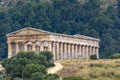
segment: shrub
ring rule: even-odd
[[[95,54],[93,55],[91,55],[90,58],[92,60],[97,60],[97,55]]]
[[[22,74],[23,78],[30,78],[31,77],[33,73],[40,72],[44,74],[48,73],[46,71],[46,67],[44,65],[34,64],[30,64],[28,65],[23,69]]]
[[[59,80],[59,76],[56,74],[47,74],[44,79],[45,80]]]
[[[48,67],[52,67],[56,65],[53,63],[49,63]]]
[[[49,51],[41,51],[39,54],[39,56],[45,56],[47,60],[47,61],[46,65],[45,63],[46,67],[51,67],[55,66],[53,59],[53,53]],[[43,59],[42,61],[44,61]]]
[[[92,63],[88,66],[91,67],[103,67],[103,64],[92,64]]]
[[[91,73],[88,75],[92,78],[97,78],[99,76],[97,74]]]
[[[85,66],[80,66],[80,69],[83,69],[84,67]]]
[[[113,59],[120,59],[120,54],[118,53],[116,53],[112,55],[108,58]]]
[[[46,70],[46,68],[47,68],[51,66],[54,66],[54,63],[50,63],[50,61],[48,60],[52,59],[53,55],[52,57],[52,53],[49,54],[49,52],[44,52],[40,55],[34,53],[36,52],[18,52],[17,55],[14,56],[10,58],[6,59],[1,63],[4,68],[6,69],[5,74],[6,72],[5,77],[5,78],[9,78],[6,80],[15,80],[13,79],[18,80],[22,80],[23,77],[24,79],[28,80],[35,77],[37,78],[34,80],[41,80],[42,78],[42,74],[40,77],[39,74],[42,73],[44,77],[47,73]]]
[[[34,73],[32,75],[32,80],[44,80],[44,75],[42,73],[38,72]]]
[[[64,80],[86,80],[80,77],[68,77],[63,79]]]
[[[16,77],[18,78],[14,78],[14,80],[24,80],[22,78]]]
[[[42,51],[38,54],[41,55],[42,55],[46,56],[48,61],[52,59],[53,57],[53,53],[49,51]]]

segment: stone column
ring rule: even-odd
[[[88,55],[89,57],[88,52],[89,54],[88,50],[88,46],[86,46],[86,58],[89,58]]]
[[[36,46],[35,42],[32,42],[32,51],[36,52]]]
[[[16,45],[16,55],[19,51],[19,46],[17,42]]]
[[[53,44],[52,43],[53,47],[53,58],[55,61],[55,55],[56,57],[55,52],[55,42],[52,42]]]
[[[75,47],[76,51],[76,59],[78,59],[78,45],[76,43],[76,49]]]
[[[79,59],[79,45],[77,45],[77,59]]]
[[[81,45],[81,58],[83,58],[83,45]]]
[[[83,44],[83,58],[85,58],[85,54],[86,50],[85,51],[85,46]]]
[[[81,52],[81,45],[79,45],[79,58],[81,58],[82,57]]]
[[[91,55],[93,55],[93,47],[91,45]]]
[[[50,40],[48,43],[48,50],[51,51],[52,51],[52,44]]]
[[[72,44],[72,59],[76,58],[74,56],[74,44]]]
[[[84,58],[86,58],[86,44],[84,47]]]
[[[12,52],[11,43],[8,43],[8,58],[11,58],[12,56]]]
[[[90,46],[88,46],[88,58],[90,58]]]
[[[57,42],[55,42],[55,60],[57,60]]]
[[[44,48],[43,43],[45,42],[41,41],[43,42],[39,42],[41,43],[40,46],[40,50],[43,51],[44,51]]]
[[[68,44],[68,52],[67,50],[68,54],[68,59],[70,59],[70,44]]]
[[[77,59],[77,45],[75,43],[74,47],[75,46],[74,50],[75,48],[74,53],[75,59]]]
[[[89,46],[89,54],[91,57],[92,53],[92,48],[93,47]]]
[[[100,48],[96,47],[96,51],[97,59],[99,59],[99,49]]]
[[[68,58],[67,57],[67,52],[66,54],[67,50],[67,45],[68,44],[64,43],[64,59]]]
[[[28,45],[25,41],[24,47],[24,51],[27,51],[27,46],[28,48],[27,44]]]
[[[91,54],[89,55],[93,55],[93,47],[91,45],[90,50],[91,48]]]
[[[93,47],[93,54],[97,54],[95,52],[95,47]]]
[[[68,43],[66,43],[66,59],[68,59]]]
[[[72,59],[72,44],[70,44],[70,59]]]
[[[59,60],[59,42],[55,43],[57,44],[56,48],[57,46],[57,52],[56,50],[57,54],[56,52],[57,60]]]
[[[92,46],[90,46],[90,55],[92,55]]]
[[[77,46],[77,59],[79,59],[79,43]]]
[[[63,60],[63,43],[61,41],[60,46],[60,59]]]

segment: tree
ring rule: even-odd
[[[24,79],[30,79],[32,77],[32,74],[34,76],[38,74],[34,74],[34,73],[42,73],[41,75],[46,74],[47,72],[46,72],[46,67],[42,65],[39,65],[39,64],[29,64],[29,65],[26,65],[26,67],[23,69],[23,71],[22,71],[22,76]],[[33,74],[34,74],[34,75]]]
[[[120,46],[119,42],[120,40],[118,36],[119,36],[120,30],[120,0],[117,1],[110,4],[109,5],[109,1],[105,1],[107,2],[104,4],[101,3],[102,0],[85,0],[85,3],[81,4],[79,1],[79,0],[46,0],[21,0],[23,1],[17,0],[17,2],[13,5],[9,5],[5,7],[1,7],[0,10],[0,58],[3,59],[7,57],[7,46],[6,34],[17,30],[21,28],[28,27],[32,27],[49,31],[58,33],[71,34],[73,35],[78,33],[84,35],[100,38],[101,39],[100,46],[100,56],[104,56],[104,58],[108,58],[108,54],[120,53],[120,49],[119,46]],[[113,38],[114,46],[108,47],[104,50],[103,49],[106,44],[103,44],[105,40],[103,40],[103,35],[107,33],[106,32],[110,34]],[[115,50],[110,51],[113,47]],[[110,30],[111,29],[110,33],[106,31]],[[119,4],[114,4],[114,3],[118,3]],[[9,0],[12,1],[14,0]],[[107,6],[105,5],[108,4]],[[113,4],[115,5],[110,5]]]
[[[53,57],[53,53],[49,51],[42,51],[38,54],[41,55],[42,55],[46,56],[48,61],[50,61]]]
[[[120,19],[120,0],[118,0],[118,15]]]
[[[103,51],[104,55],[101,54],[101,56],[105,58],[107,55],[107,58],[112,54],[116,52],[115,47],[116,49],[115,45],[116,45],[114,41],[115,41],[110,33],[105,33],[107,34],[103,34],[101,38],[102,42],[101,41],[100,45],[104,45],[105,46],[100,49],[101,50]],[[109,51],[109,49],[110,49],[110,50]]]
[[[80,77],[68,77],[63,79],[64,80],[86,80]]]
[[[45,76],[45,80],[59,80],[59,76],[56,74],[48,74]]]
[[[35,72],[37,73],[33,73],[32,76],[32,80],[45,80],[43,74],[39,72]]]
[[[42,73],[44,75],[46,75],[47,74],[46,69],[46,67],[50,67],[47,65],[51,64],[47,59],[47,56],[50,60],[52,57],[51,55],[51,57],[48,55],[39,55],[34,52],[18,52],[17,55],[13,56],[12,58],[6,59],[1,63],[2,65],[6,70],[6,74],[8,75],[5,75],[11,79],[9,80],[13,80],[13,79],[18,77],[21,78],[32,78],[32,74],[37,73],[35,72]],[[53,64],[55,63],[51,63]]]

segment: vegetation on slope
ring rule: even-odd
[[[109,57],[109,58],[114,59],[120,59],[120,53],[116,53],[110,56]]]
[[[54,66],[54,63],[52,63],[49,61],[53,58],[53,54],[51,52],[45,51],[43,52],[39,52],[41,53],[37,54],[33,52],[22,52],[16,53],[18,54],[9,59],[7,59],[2,62],[2,66],[6,69],[5,72],[5,80],[59,80],[59,76],[55,74],[47,74],[47,71],[46,71],[48,67]],[[47,52],[47,55],[42,54],[44,53],[46,54]]]
[[[76,60],[60,61],[60,62],[63,66],[64,68],[58,72],[59,76],[60,74],[62,78],[67,78],[64,80],[70,80],[68,79],[75,80],[84,80],[81,78],[84,78],[86,80],[120,80],[120,59],[112,60],[106,59],[108,60]]]
[[[101,5],[102,5],[101,0],[88,0],[86,3],[82,4],[79,3],[78,0],[52,0],[49,2],[44,2],[40,0],[32,0],[29,2],[22,1],[20,0],[14,5],[12,4],[7,6],[12,6],[9,8],[0,8],[0,59],[2,59],[6,57],[7,55],[7,48],[6,34],[26,27],[32,27],[49,31],[54,32],[68,34],[74,35],[75,34],[80,34],[97,38],[99,38],[101,39],[100,44],[100,57],[103,58],[107,58],[112,54],[116,53],[120,53],[120,37],[119,39],[120,33],[120,2],[117,4],[116,5],[117,7],[112,6],[112,5],[107,7],[104,11],[102,10]]]

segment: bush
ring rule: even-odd
[[[44,65],[34,64],[30,64],[28,65],[23,69],[22,73],[22,77],[25,78],[31,78],[32,74],[37,73],[35,72],[39,72],[40,74],[40,72],[44,74],[48,73],[46,71],[46,67]]]
[[[103,67],[103,64],[92,64],[92,63],[88,66],[91,67]]]
[[[91,55],[90,58],[92,60],[97,60],[97,55],[95,54],[93,55]]]
[[[108,58],[113,59],[120,59],[120,54],[118,53],[116,53],[112,55]]]
[[[5,72],[6,74],[5,73],[6,77],[4,78],[10,78],[6,80],[22,80],[22,78],[28,80],[30,80],[32,78],[32,80],[33,80],[33,78],[36,77],[34,80],[41,80],[45,75],[46,77],[47,71],[46,73],[46,68],[51,67],[49,66],[54,66],[54,63],[52,63],[51,64],[50,59],[52,59],[53,56],[52,53],[48,52],[49,51],[45,51],[43,52],[39,52],[41,53],[40,55],[36,54],[34,53],[36,52],[18,52],[17,55],[14,56],[10,58],[6,59],[1,63],[2,65],[6,70]],[[42,73],[44,75],[40,75],[40,76],[38,75]],[[52,75],[51,75],[52,77],[54,76]],[[46,80],[45,78],[44,80]]]
[[[49,51],[42,51],[38,54],[41,55],[42,55],[46,56],[48,61],[50,61],[53,57],[53,53]]]
[[[46,67],[51,67],[55,66],[53,59],[53,53],[49,51],[41,51],[39,54],[39,56],[45,56],[47,61],[45,62],[47,62],[46,65],[45,63]],[[43,59],[42,61],[44,61]]]
[[[52,67],[56,65],[53,63],[49,63],[48,67]]]
[[[45,80],[59,80],[59,76],[56,74],[47,74],[44,79]]]
[[[18,78],[14,78],[14,80],[22,80],[24,79],[20,78],[16,77]]]
[[[63,79],[64,80],[86,80],[80,77],[68,77]]]
[[[37,72],[33,74],[32,75],[32,80],[44,80],[44,75],[42,73],[38,72]]]

